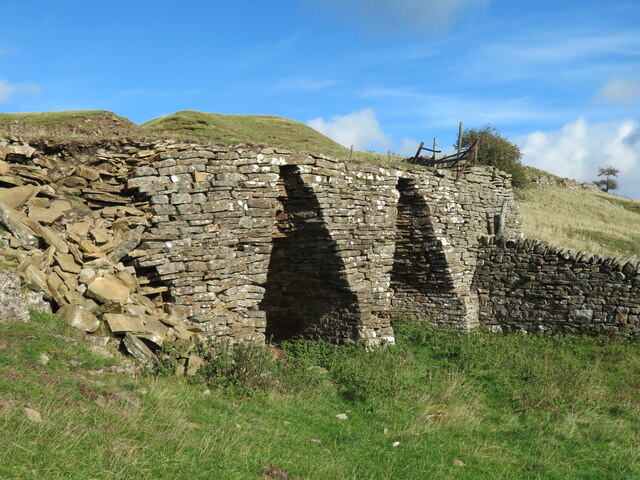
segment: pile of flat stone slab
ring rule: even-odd
[[[114,142],[113,148],[105,148],[99,144],[78,146],[77,141],[39,140],[28,143],[16,138],[0,139],[0,255],[6,268],[16,271],[21,276],[23,286],[42,295],[51,305],[54,312],[76,327],[90,333],[110,333],[121,342],[122,347],[148,366],[157,361],[155,351],[166,342],[182,344],[181,350],[189,352],[197,340],[198,327],[188,325],[165,312],[162,296],[167,287],[151,287],[149,279],[137,273],[132,265],[134,252],[141,240],[151,214],[145,202],[137,202],[126,190],[126,181],[132,169],[148,165],[155,153],[167,148],[160,144],[146,144],[127,141]],[[180,371],[192,372],[200,360],[194,355],[187,353],[180,363]]]

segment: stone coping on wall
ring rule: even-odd
[[[525,252],[532,252],[540,255],[549,256],[556,256],[568,261],[607,268],[611,271],[616,271],[621,272],[627,275],[640,274],[640,258],[636,257],[627,257],[623,256],[609,257],[587,251],[558,246],[539,239],[527,238],[513,239],[505,236],[483,235],[479,237],[479,244],[485,247],[495,246]]]

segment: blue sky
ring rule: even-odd
[[[314,0],[221,2],[165,1],[56,2],[35,0],[30,2],[0,2],[7,17],[0,27],[0,112],[107,109],[138,123],[183,109],[222,113],[279,115],[306,123],[346,145],[410,155],[422,139],[430,143],[437,136],[439,145],[447,147],[454,143],[460,119],[470,128],[490,123],[522,148],[525,163],[580,180],[594,179],[599,165],[611,164],[621,169],[619,193],[640,199],[640,3],[636,0],[584,1],[422,0]]]

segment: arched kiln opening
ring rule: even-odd
[[[344,263],[336,253],[335,243],[331,238],[325,224],[319,202],[311,188],[305,185],[297,166],[281,166],[280,172],[279,208],[277,212],[277,227],[273,239],[273,245],[268,272],[265,295],[259,309],[266,311],[267,321],[266,332],[267,340],[278,342],[285,340],[302,338],[317,339],[321,338],[339,342],[356,338],[357,320],[357,300],[343,275]]]
[[[444,251],[444,246],[435,233],[428,204],[419,192],[411,179],[400,178],[397,187],[400,195],[397,207],[396,244],[390,286],[393,293],[392,308],[395,316],[405,316],[427,320],[434,323],[441,324],[446,316],[447,307],[455,308],[455,304],[459,303],[455,294],[449,266]]]

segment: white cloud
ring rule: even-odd
[[[519,43],[509,45],[495,44],[487,46],[487,52],[497,54],[510,60],[519,59],[523,62],[539,64],[559,64],[579,59],[590,58],[600,55],[635,55],[636,50],[640,43],[640,36],[637,31],[619,32],[606,35],[599,35],[585,34],[581,31],[562,30],[561,32],[540,32],[520,38]]]
[[[405,157],[411,157],[415,155],[420,144],[420,142],[414,139],[408,137],[404,137],[401,139],[401,143],[395,154]]]
[[[564,177],[572,178],[582,181],[592,181],[596,179],[599,166],[612,165],[620,170],[619,181],[621,194],[640,198],[640,186],[637,181],[640,176],[640,123],[631,119],[615,122],[589,124],[583,116],[566,124],[559,130],[548,132],[537,131],[517,140],[521,148],[524,163]]]
[[[397,31],[408,31],[409,28],[419,26],[422,34],[430,30],[437,31],[445,30],[461,12],[470,7],[486,5],[489,0],[328,0],[329,3],[341,9],[345,9],[357,14],[361,18],[372,23],[374,28]]]
[[[373,110],[369,109],[365,109],[345,115],[336,115],[331,117],[329,121],[319,118],[314,119],[307,121],[308,125],[342,145],[348,148],[352,145],[359,150],[376,149],[386,151],[390,146],[390,142],[387,136],[383,131]]]
[[[640,99],[640,78],[629,78],[617,77],[609,80],[597,94],[598,98],[615,103],[622,104],[628,104]]]
[[[40,93],[40,87],[33,83],[21,83],[11,84],[4,80],[0,80],[0,103],[8,101],[11,96],[17,93],[24,93],[30,95],[36,95]]]

